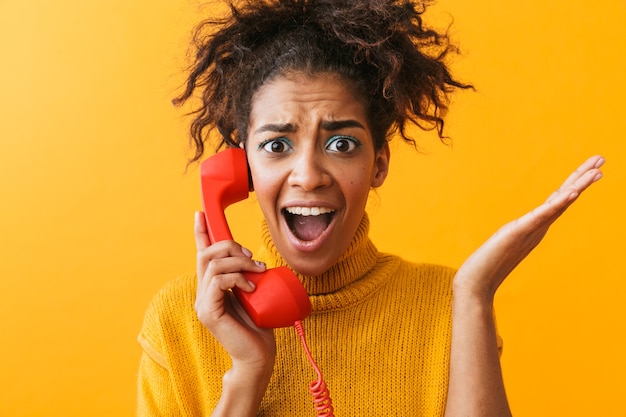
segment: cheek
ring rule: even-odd
[[[356,189],[362,188],[369,189],[374,173],[369,164],[362,164],[358,166],[353,166],[352,169],[345,170],[339,174],[339,178],[343,178],[344,183],[348,184],[352,187]]]
[[[266,181],[264,173],[265,172],[263,168],[257,162],[250,158],[249,153],[247,156],[247,161],[251,179],[255,190],[263,188]]]
[[[270,170],[251,166],[250,169],[255,194],[257,199],[262,206],[266,206],[270,202],[276,199],[281,187],[281,182],[280,177]]]
[[[369,194],[370,184],[369,171],[364,169],[345,176],[343,181],[344,187],[343,186],[345,198],[359,205],[364,204]]]
[[[266,175],[255,175],[252,171],[251,175],[255,193],[259,199],[260,199],[269,194],[272,188],[272,184],[269,180]]]

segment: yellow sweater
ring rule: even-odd
[[[443,416],[447,391],[451,334],[451,283],[455,271],[446,267],[409,263],[394,256],[379,253],[368,237],[369,221],[365,216],[348,251],[338,263],[320,277],[300,276],[312,302],[312,315],[303,322],[311,352],[321,370],[329,388],[336,416]],[[138,339],[143,351],[139,375],[138,416],[209,416],[220,398],[222,377],[231,365],[229,357],[198,320],[194,310],[196,278],[188,275],[170,283],[155,297],[146,314],[144,324]],[[274,372],[259,411],[258,416],[315,416],[308,385],[316,376],[307,360],[301,344],[293,328],[275,329],[277,356]],[[284,264],[264,227],[264,249],[254,257],[263,260],[271,267]]]

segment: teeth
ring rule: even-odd
[[[289,207],[285,209],[288,213],[296,215],[309,216],[316,216],[331,213],[335,210],[329,208],[323,207]]]

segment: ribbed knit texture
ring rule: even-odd
[[[454,272],[451,268],[422,264],[412,264],[393,256],[379,253],[368,237],[369,221],[365,216],[348,251],[336,265],[320,276],[300,276],[312,302],[313,312],[303,323],[311,351],[322,372],[330,390],[336,416],[443,416],[447,389],[451,332],[451,284]],[[138,416],[208,416],[219,400],[223,375],[231,366],[230,358],[198,320],[194,310],[196,278],[188,275],[170,283],[155,297],[146,314],[144,324],[138,339],[143,349],[139,378],[139,395]],[[294,328],[275,329],[277,352],[275,369],[261,406],[258,416],[315,416],[308,385],[316,376],[307,360]],[[265,225],[262,230],[264,246],[255,258],[265,261],[270,267],[286,264],[275,249]]]

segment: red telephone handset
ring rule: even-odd
[[[286,267],[271,268],[262,273],[244,272],[245,277],[256,285],[255,291],[249,293],[233,288],[234,293],[248,314],[257,326],[265,328],[294,327],[301,340],[307,356],[319,378],[308,386],[313,397],[314,405],[318,416],[334,417],[332,402],[328,389],[306,343],[302,321],[311,313],[311,304],[305,289],[293,272]],[[211,244],[223,240],[233,240],[224,213],[225,208],[234,203],[246,199],[251,188],[245,151],[239,148],[229,148],[210,157],[201,164],[201,184],[202,198],[209,237]]]
[[[256,285],[255,291],[248,293],[234,288],[233,291],[248,314],[257,326],[266,328],[292,327],[296,321],[301,321],[311,313],[311,305],[305,289],[291,270],[286,267],[270,268],[262,273],[244,272],[245,277]],[[201,192],[208,232],[211,243],[233,239],[223,210],[230,205],[247,198],[250,188],[247,163],[245,151],[239,148],[229,148],[210,157],[201,164]]]

